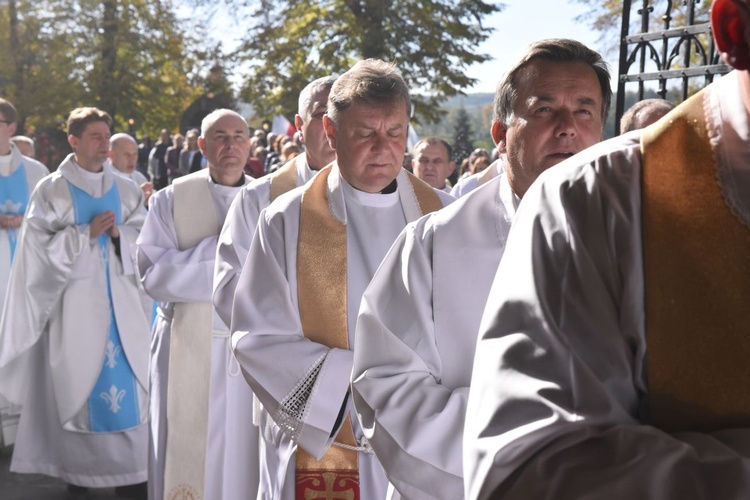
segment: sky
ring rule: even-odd
[[[479,47],[478,52],[494,55],[494,60],[472,66],[467,70],[468,75],[479,80],[475,86],[466,90],[467,93],[482,92],[494,92],[497,83],[506,69],[514,63],[528,44],[544,38],[573,38],[602,53],[603,48],[598,42],[599,34],[591,29],[589,25],[573,20],[579,15],[586,12],[586,6],[572,1],[558,0],[504,0],[506,7],[501,12],[486,18],[484,25],[495,29],[491,36]],[[617,73],[617,54],[603,55],[609,64],[611,73]]]
[[[479,80],[473,87],[465,89],[465,93],[485,92],[494,93],[495,87],[504,72],[516,60],[527,45],[540,39],[557,37],[575,39],[600,52],[602,48],[598,42],[598,33],[594,32],[587,24],[576,22],[575,18],[586,11],[585,6],[572,0],[499,0],[506,5],[501,12],[485,18],[484,26],[495,28],[490,37],[478,47],[477,52],[490,54],[495,58],[487,62],[470,66],[467,71],[468,75]],[[225,11],[218,10],[211,23],[223,44],[225,51],[231,51],[243,31],[242,23],[228,17]],[[613,74],[617,72],[617,54],[604,55]],[[182,14],[189,15],[190,8],[184,6]],[[235,83],[239,86],[239,77]]]

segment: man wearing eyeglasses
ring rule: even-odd
[[[736,69],[693,96],[652,126],[602,143],[541,176],[527,193],[519,210],[482,319],[469,398],[464,444],[464,468],[468,498],[643,499],[750,499],[750,339],[750,161],[750,14],[746,0],[713,0],[711,16],[714,37],[724,60]]]
[[[50,173],[46,167],[32,158],[24,156],[10,140],[17,130],[17,110],[11,102],[0,98],[0,204],[0,263],[0,304],[4,303],[9,275],[20,228],[29,197],[37,182]],[[12,444],[13,438],[10,427],[1,422],[0,441],[6,444]],[[10,404],[0,395],[0,409],[4,413]]]

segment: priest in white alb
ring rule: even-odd
[[[153,195],[150,211],[138,241],[138,263],[141,280],[148,294],[158,302],[158,313],[152,338],[150,369],[151,395],[150,414],[151,420],[149,480],[149,498],[153,500],[177,498],[240,500],[255,497],[258,482],[257,433],[252,425],[252,393],[239,375],[239,368],[228,347],[228,327],[215,312],[212,303],[213,277],[218,236],[230,204],[241,188],[253,179],[242,172],[250,149],[247,121],[234,111],[220,108],[203,118],[198,145],[209,167],[175,180],[173,184]]]
[[[354,326],[361,295],[386,252],[406,224],[448,203],[450,198],[402,170],[411,105],[408,88],[394,65],[373,59],[361,61],[337,79],[331,90],[323,125],[337,160],[317,174],[311,182],[280,197],[261,213],[254,239],[237,285],[232,316],[233,345],[242,370],[264,409],[260,417],[262,438],[270,452],[264,459],[259,498],[278,500],[341,496],[366,500],[386,498],[387,480],[357,421],[348,391],[354,345]]]
[[[135,241],[146,215],[142,192],[133,182],[118,175],[107,161],[112,120],[106,112],[91,107],[73,110],[67,122],[69,143],[73,151],[53,174],[40,181],[31,196],[18,243],[0,329],[0,390],[12,401],[24,404],[11,466],[13,472],[44,474],[66,480],[72,493],[82,493],[87,487],[133,487],[144,493],[146,477],[148,400],[148,308],[144,306],[135,271]]]
[[[494,274],[500,261],[511,224],[522,196],[540,173],[572,155],[600,141],[611,97],[610,80],[606,64],[598,53],[573,40],[553,39],[533,43],[498,84],[491,135],[500,150],[504,173],[447,207],[407,226],[388,253],[363,297],[356,330],[352,393],[362,427],[395,489],[393,498],[453,500],[463,498],[462,434],[478,328]]]
[[[555,498],[561,500],[591,498],[661,500],[750,499],[750,342],[747,335],[750,318],[750,11],[747,0],[714,0],[711,13],[713,33],[724,60],[737,68],[690,98],[653,125],[599,144],[543,174],[526,194],[518,212],[481,323],[465,428],[465,473],[467,497],[483,499]]]
[[[300,92],[298,110],[294,122],[305,148],[304,154],[295,157],[273,173],[255,180],[242,189],[230,207],[220,236],[217,250],[213,299],[217,312],[228,326],[231,322],[231,311],[237,280],[245,261],[255,230],[260,212],[280,195],[306,183],[322,168],[334,160],[334,152],[328,143],[322,123],[322,118],[326,111],[328,96],[335,77],[331,76],[318,79],[310,83]]]

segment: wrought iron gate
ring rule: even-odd
[[[700,0],[682,0],[682,5],[686,7],[686,19],[685,26],[676,28],[672,27],[674,1],[658,2],[651,0],[635,0],[642,5],[637,12],[640,17],[640,32],[630,36],[631,10],[634,3],[630,0],[623,0],[623,10],[620,42],[619,73],[616,108],[615,135],[619,134],[619,122],[624,112],[626,84],[638,82],[638,100],[643,99],[646,81],[658,81],[658,95],[666,99],[667,91],[667,80],[682,79],[682,100],[688,98],[690,78],[703,77],[705,86],[712,81],[714,75],[727,73],[732,69],[722,62],[717,52],[711,33],[710,22],[695,24],[695,8]],[[661,18],[663,29],[656,31],[649,31],[651,16],[660,14],[653,9],[663,7]],[[637,61],[638,73],[628,73]]]

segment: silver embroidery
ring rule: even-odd
[[[316,381],[320,373],[327,354],[326,352],[312,366],[307,373],[281,402],[281,406],[274,417],[274,419],[281,429],[288,434],[295,440],[299,437],[304,422],[310,396]]]

